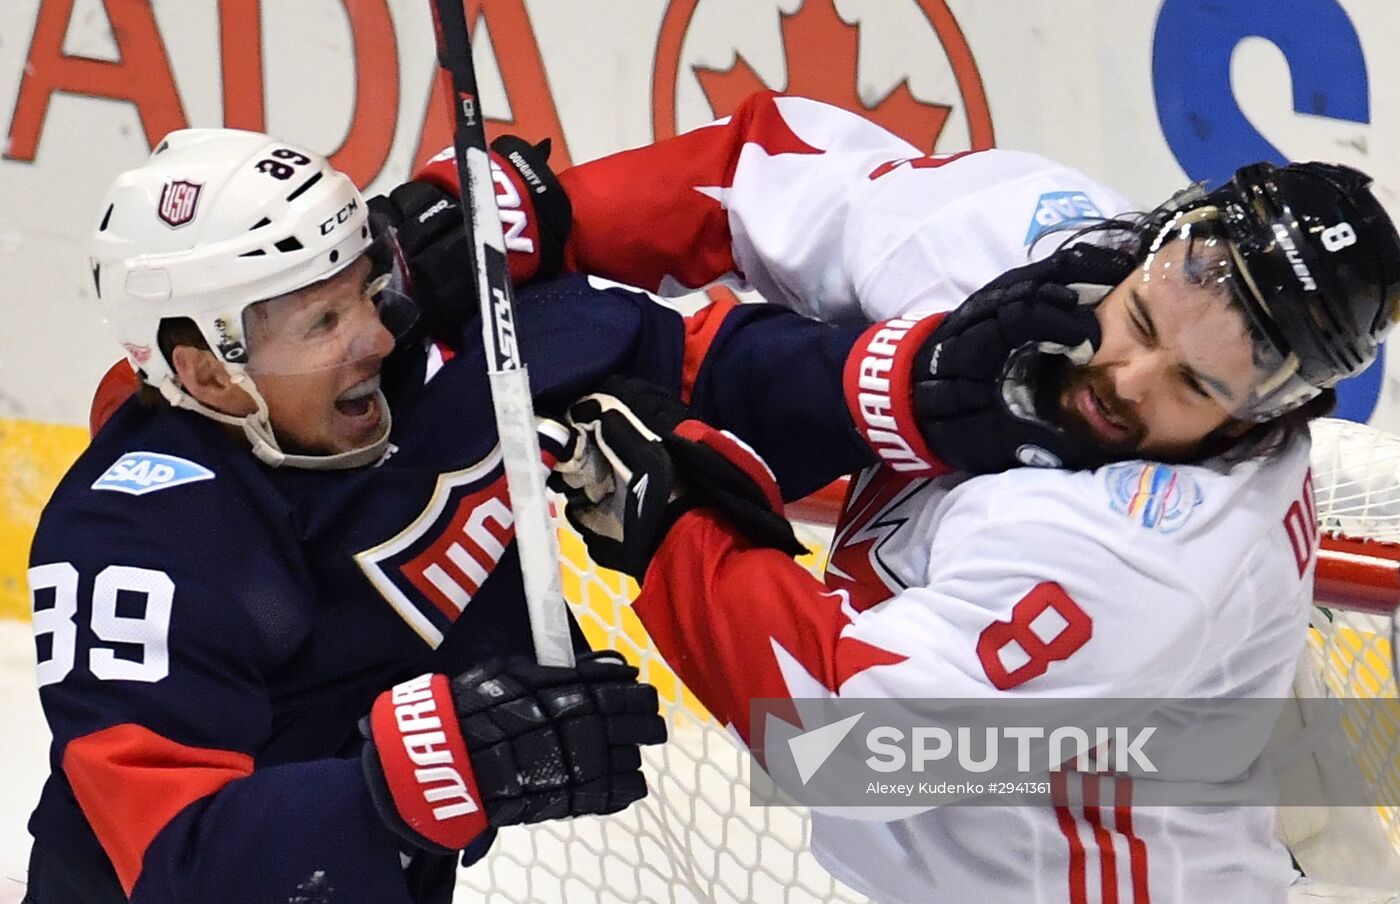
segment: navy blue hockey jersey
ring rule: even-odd
[[[450,899],[452,867],[404,869],[398,843],[375,814],[360,771],[356,725],[380,690],[428,670],[454,674],[489,656],[532,650],[478,327],[469,323],[456,354],[428,377],[428,354],[420,347],[401,349],[385,363],[384,386],[394,417],[391,454],[377,466],[329,472],[266,468],[220,425],[191,412],[127,402],[67,474],[43,514],[32,549],[30,577],[43,707],[54,734],[50,776],[29,826],[36,839],[30,893],[36,904],[75,900],[221,904],[304,901],[422,904]],[[702,415],[737,432],[768,457],[790,499],[874,460],[849,423],[841,398],[841,364],[860,329],[829,327],[768,306],[725,307],[689,322],[645,295],[570,277],[520,292],[517,325],[540,414],[558,413],[608,373],[630,373],[688,393]],[[813,443],[798,454],[792,436],[809,435]]]

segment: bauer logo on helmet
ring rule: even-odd
[[[1286,257],[1294,272],[1298,277],[1304,289],[1311,291],[1315,291],[1317,287],[1316,283],[1299,250],[1289,234],[1287,229],[1282,223],[1273,223],[1272,228],[1276,238],[1286,253]]]

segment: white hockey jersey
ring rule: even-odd
[[[856,480],[836,535],[825,587],[772,550],[747,550],[702,511],[682,518],[654,561],[636,610],[667,658],[710,709],[748,735],[748,699],[773,696],[916,697],[1285,697],[1304,641],[1316,547],[1306,440],[1299,440],[1268,461],[1176,466],[1134,460],[1087,473],[1024,469],[989,476],[912,479],[876,468]],[[994,150],[931,158],[866,120],[811,100],[760,94],[724,120],[659,144],[596,161],[563,174],[579,223],[569,251],[573,266],[663,291],[736,278],[773,300],[824,320],[883,319],[908,312],[949,310],[990,279],[1058,247],[1054,231],[1127,210],[1125,199],[1081,174],[1028,153]],[[1092,791],[1076,806],[996,808],[948,806],[885,822],[814,813],[813,845],[819,860],[839,878],[877,900],[911,902],[1270,902],[1283,900],[1293,873],[1267,808],[1142,808]]]

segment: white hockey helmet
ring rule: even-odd
[[[92,276],[105,317],[143,381],[159,389],[171,403],[243,428],[257,457],[269,464],[318,468],[353,467],[378,458],[387,442],[387,404],[385,434],[373,447],[329,456],[290,455],[279,449],[263,399],[244,370],[248,357],[244,315],[249,306],[293,292],[334,276],[370,250],[374,241],[365,200],[349,178],[332,167],[323,156],[264,134],[228,129],[187,129],[169,133],[144,164],[118,176],[102,201],[90,246]],[[186,317],[196,325],[212,351],[257,403],[258,413],[240,419],[210,410],[185,393],[157,343],[163,320]]]
[[[227,364],[242,364],[247,359],[242,314],[248,305],[300,289],[335,275],[367,250],[372,240],[365,201],[350,180],[319,155],[262,134],[228,129],[185,129],[168,134],[145,164],[118,176],[100,206],[90,248],[90,262],[96,290],[106,318],[144,382],[157,387],[175,378],[157,343],[157,334],[163,319],[192,319],[216,355]]]

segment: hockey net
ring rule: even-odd
[[[561,528],[564,592],[593,646],[618,649],[640,668],[643,679],[657,686],[670,730],[669,743],[644,751],[651,796],[619,815],[504,830],[487,860],[459,873],[459,886],[498,900],[541,902],[575,901],[768,902],[860,901],[864,899],[829,876],[808,853],[809,825],[803,810],[748,805],[749,758],[678,680],[658,654],[628,606],[636,585],[590,563],[578,537]],[[1345,726],[1356,772],[1400,800],[1400,711],[1393,660],[1396,603],[1400,603],[1400,438],[1348,422],[1328,421],[1315,427],[1313,470],[1318,519],[1325,536],[1319,558],[1317,607],[1299,673],[1300,694],[1391,699],[1364,723]],[[1288,841],[1304,866],[1349,864],[1344,873],[1349,882],[1382,889],[1400,869],[1400,815],[1394,807],[1352,808],[1340,816],[1314,807],[1291,815]],[[819,572],[832,531],[821,506],[806,506],[798,530],[813,553],[804,563]],[[1316,900],[1390,900],[1318,891]]]

